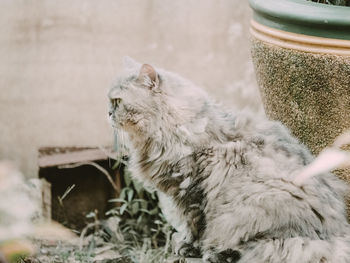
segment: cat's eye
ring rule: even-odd
[[[122,100],[121,98],[115,98],[111,99],[111,101],[113,108],[117,108],[120,104]]]

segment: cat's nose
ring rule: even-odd
[[[108,113],[109,117],[111,117],[113,113],[114,112],[110,111]]]

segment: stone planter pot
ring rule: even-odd
[[[254,15],[251,24],[252,46],[252,56],[264,106],[266,113],[269,118],[281,121],[292,130],[293,134],[309,147],[314,154],[318,153],[324,148],[332,143],[337,136],[350,128],[350,7],[335,6],[311,2],[304,0],[249,0]],[[336,172],[340,177],[350,182],[350,172],[343,170]]]

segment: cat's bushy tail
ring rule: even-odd
[[[281,240],[275,239],[254,242],[242,247],[241,259],[237,262],[242,263],[249,263],[253,262],[260,263],[266,262],[271,263],[283,263],[281,262],[290,263],[350,263],[350,236],[345,236],[343,237],[336,237],[329,240],[314,240],[304,237],[298,237]]]

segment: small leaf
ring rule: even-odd
[[[106,212],[105,215],[114,215],[119,216],[120,212],[119,214],[119,207],[114,207],[116,208],[113,208]]]
[[[127,204],[123,204],[120,208],[120,213],[122,216],[127,207]]]
[[[124,173],[124,180],[127,187],[131,187],[130,186],[132,182],[130,174],[131,173],[126,171],[128,170],[125,170]]]
[[[140,224],[142,221],[143,217],[142,213],[137,219],[137,224]]]
[[[140,195],[144,190],[142,183],[138,182],[139,181],[135,181],[134,182],[133,181],[134,187],[138,195]]]
[[[125,200],[121,198],[114,198],[116,199],[111,199],[107,201],[110,202],[117,202],[126,203],[126,200]]]
[[[97,215],[93,212],[91,212],[87,214],[86,217],[87,218],[93,218]]]
[[[113,170],[117,169],[118,167],[121,163],[120,161],[116,160],[113,166],[112,167]]]
[[[121,192],[119,198],[125,200],[126,200],[125,196],[126,198],[126,192],[130,190],[132,188],[128,187],[124,187]]]
[[[124,233],[125,232],[131,229],[131,228],[132,227],[128,226],[124,228],[123,229]]]
[[[134,190],[130,189],[127,193],[127,200],[130,202],[132,199],[134,194]]]
[[[147,214],[151,215],[151,212],[146,209],[142,209],[142,207],[139,211],[143,212]]]
[[[145,203],[147,203],[147,201],[143,199],[137,198],[138,199],[133,199],[134,202]]]
[[[140,207],[139,208],[139,203],[136,202],[132,204],[132,206],[131,210],[133,215],[134,215],[138,212]]]
[[[158,207],[156,207],[149,212],[151,215],[155,215],[158,214],[159,210],[158,211]]]
[[[156,192],[155,191],[151,193],[151,198],[154,200],[158,199],[157,198]]]

